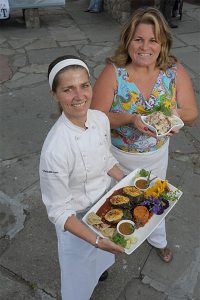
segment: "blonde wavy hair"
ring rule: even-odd
[[[170,52],[172,44],[172,37],[170,29],[161,12],[157,9],[152,7],[142,8],[137,9],[128,23],[124,27],[121,33],[120,38],[119,45],[116,51],[114,56],[107,58],[106,62],[115,64],[119,67],[123,67],[130,63],[131,59],[128,52],[128,48],[133,37],[135,33],[136,29],[139,24],[150,24],[154,26],[155,32],[155,39],[159,42],[161,46],[161,50],[159,55],[157,59],[156,66],[161,69],[166,70],[166,68],[172,66],[173,63],[177,62],[176,57],[172,56]]]

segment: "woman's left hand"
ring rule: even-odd
[[[172,136],[178,133],[179,133],[180,130],[178,129],[176,130],[171,131],[166,135],[171,136]]]
[[[178,133],[179,133],[180,130],[178,129],[174,130],[173,130],[169,132],[168,136],[172,136]],[[180,118],[179,113],[178,114],[177,109],[172,109],[171,112],[171,114]]]

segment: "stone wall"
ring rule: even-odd
[[[158,0],[104,0],[104,10],[120,23],[122,24],[126,22],[129,18],[134,10],[140,7],[145,6],[157,6]]]

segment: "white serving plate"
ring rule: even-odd
[[[180,197],[182,196],[182,192],[170,184],[168,184],[171,190],[173,191],[178,190],[177,194],[177,198],[178,197],[176,201],[171,201],[169,202],[169,206],[168,208],[164,210],[163,214],[159,215],[154,214],[144,226],[139,228],[134,231],[134,235],[137,239],[137,242],[130,247],[129,249],[125,249],[125,253],[130,254],[138,248],[147,238],[156,228],[162,221],[171,210],[177,202]],[[128,175],[122,180],[118,183],[107,193],[86,213],[82,219],[84,223],[88,226],[100,236],[106,238],[97,229],[87,223],[87,215],[92,212],[96,213],[106,200],[106,199],[112,195],[114,191],[119,189],[125,186],[133,186],[133,183],[136,176],[138,176],[140,169],[136,169]],[[153,173],[150,177],[150,179],[154,177]],[[160,178],[156,178],[155,180],[159,179]]]
[[[177,131],[183,127],[184,125],[183,121],[178,117],[174,115],[175,116],[173,116],[176,122],[176,124],[171,127],[166,133],[162,134],[158,134],[158,133],[155,127],[154,127],[146,122],[146,120],[147,116],[141,116],[141,119],[144,124],[152,131],[155,132],[157,137],[163,137],[169,134],[171,130],[172,131]]]

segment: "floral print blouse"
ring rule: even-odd
[[[176,99],[175,95],[176,83],[176,64],[164,71],[161,69],[152,90],[150,97],[146,100],[136,85],[131,81],[125,68],[118,68],[115,66],[117,81],[117,86],[115,91],[114,98],[110,111],[111,112],[127,112],[133,114],[139,114],[146,115],[151,110],[161,105],[170,108],[176,108]],[[111,134],[112,144],[119,149],[128,152],[144,153],[157,150],[167,141],[168,137],[164,137],[157,139],[142,133],[133,126],[133,124],[128,124],[111,130]]]

